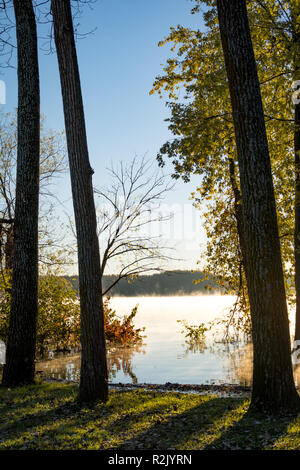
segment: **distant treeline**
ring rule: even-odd
[[[205,280],[203,272],[179,271],[167,271],[160,273],[148,275],[142,275],[137,278],[129,282],[125,279],[121,279],[111,290],[109,293],[112,296],[166,296],[208,294],[220,292],[215,283],[211,280]],[[106,275],[103,279],[103,291],[116,281],[117,275]],[[75,289],[78,290],[78,276],[65,276],[72,284]],[[202,282],[196,282],[200,280]]]

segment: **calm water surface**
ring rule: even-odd
[[[226,383],[250,385],[252,370],[252,345],[240,343],[227,344],[221,343],[222,334],[215,329],[206,333],[205,343],[195,351],[185,342],[185,335],[181,333],[182,327],[177,321],[185,319],[190,324],[208,323],[214,319],[224,316],[225,312],[233,303],[235,298],[231,296],[214,296],[149,297],[133,298],[126,297],[112,298],[111,305],[120,316],[128,314],[135,305],[139,305],[135,323],[137,327],[146,326],[144,344],[134,348],[113,348],[108,351],[109,381],[113,383],[152,383],[163,384],[167,382],[195,384],[213,383],[218,384]],[[51,360],[37,363],[37,370],[41,371],[48,377],[72,380],[79,379],[80,359],[79,353],[71,355],[62,355]],[[300,365],[295,370],[295,380],[300,386]]]

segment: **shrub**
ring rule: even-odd
[[[76,291],[70,282],[63,277],[48,274],[40,277],[39,284],[39,309],[37,329],[37,355],[43,356],[50,351],[70,351],[80,347],[80,306]],[[109,298],[104,300],[104,313],[105,331],[106,341],[116,344],[127,346],[142,342],[144,328],[140,329],[136,329],[133,324],[134,317],[136,316],[138,306],[134,307],[130,315],[123,318],[119,318],[114,310],[109,307]],[[9,274],[2,273],[0,277],[0,339],[6,343],[8,334],[10,303],[10,287],[11,283]]]

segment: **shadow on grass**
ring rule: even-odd
[[[246,402],[238,398],[219,398],[213,397],[196,406],[175,415],[162,417],[158,416],[156,420],[152,426],[128,440],[116,448],[125,450],[136,449],[200,449],[213,440],[226,425],[227,421],[233,419],[239,419]]]
[[[7,391],[0,390],[0,444],[0,448],[53,449],[180,449],[256,449],[271,448],[278,439],[289,436],[288,448],[300,448],[300,422],[288,431],[293,419],[285,418],[272,419],[259,415],[250,415],[246,413],[249,402],[244,398],[219,398],[212,396],[186,395],[174,393],[167,394],[152,392],[124,391],[110,393],[109,403],[95,403],[80,405],[76,400],[77,386],[61,386],[56,384],[22,388],[18,390]]]
[[[83,440],[84,435],[94,430],[95,426],[102,431],[102,438],[99,434],[100,442],[104,436],[106,441],[110,441],[110,437],[115,435],[116,430],[123,427],[129,428],[144,420],[148,421],[154,414],[163,414],[169,405],[160,400],[158,394],[135,394],[136,400],[133,404],[133,392],[112,393],[109,402],[105,404],[101,403],[79,404],[76,400],[76,392],[74,387],[63,387],[51,388],[35,386],[10,391],[2,389],[0,400],[4,402],[0,420],[1,433],[0,440],[0,445],[9,442],[13,445],[19,447],[24,439],[29,447],[37,441],[36,435],[41,440],[49,435],[56,441],[56,435],[60,441],[68,440],[69,435],[72,435],[72,447]],[[27,399],[23,400],[26,395]]]
[[[25,418],[38,405],[42,406],[47,404],[49,405],[62,402],[67,406],[74,402],[73,395],[75,398],[75,388],[57,387],[58,388],[36,385],[30,385],[11,389],[0,385],[0,423],[5,421],[15,412],[21,415]]]
[[[177,394],[163,394],[144,392],[120,392],[112,393],[109,402],[105,404],[97,403],[81,406],[75,401],[76,393],[73,387],[46,388],[37,386],[27,389],[27,400],[21,402],[25,395],[26,389],[17,391],[2,393],[1,398],[6,397],[7,407],[0,419],[1,427],[0,448],[92,448],[96,449],[113,448],[164,448],[180,446],[186,440],[201,432],[215,437],[214,431],[208,432],[215,421],[241,404],[241,399],[220,399],[213,397],[185,396]]]
[[[300,433],[299,418],[291,417],[269,417],[265,415],[256,413],[245,413],[242,418],[231,426],[216,439],[205,447],[205,450],[254,450],[279,448],[300,449]],[[295,426],[296,432],[289,433],[289,429],[290,425],[296,424],[297,420],[299,424]],[[276,445],[282,441],[278,448]]]

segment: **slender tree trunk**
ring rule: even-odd
[[[82,351],[79,399],[83,401],[98,399],[106,402],[108,395],[107,370],[101,280],[99,243],[97,234],[96,219],[92,181],[93,171],[89,162],[85,123],[80,81],[73,27],[70,0],[51,0],[52,8],[55,40],[58,59],[63,100],[70,169],[78,248],[79,283],[81,314],[81,339]]]
[[[39,194],[39,158],[40,136],[40,106],[37,37],[35,16],[31,0],[14,0],[14,5],[16,24],[18,55],[18,143],[14,238],[12,286],[10,319],[6,357],[6,362],[3,373],[3,384],[7,386],[34,383],[34,370],[37,316],[38,306],[38,216]]]
[[[236,1],[228,0],[217,0],[220,30],[230,91],[238,154],[242,197],[245,235],[247,255],[246,274],[251,313],[253,335],[254,363],[251,409],[271,413],[294,413],[300,409],[300,400],[295,387],[292,370],[290,336],[278,231],[272,175],[258,78],[249,27],[245,0]]]

